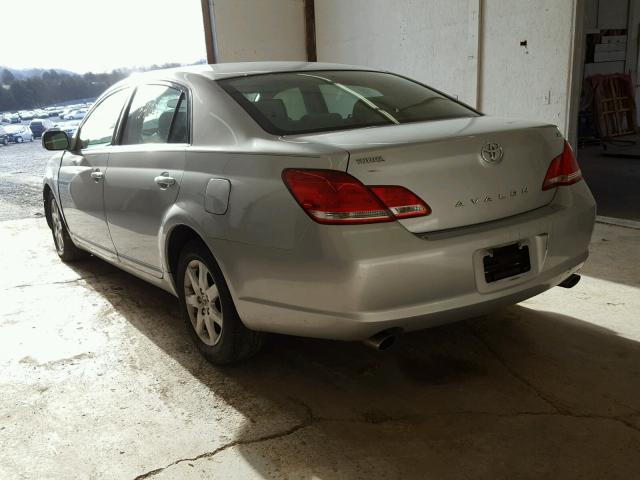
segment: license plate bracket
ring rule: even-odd
[[[485,280],[488,284],[501,280],[517,276],[531,270],[531,265],[530,254],[528,245],[519,243],[515,243],[506,246],[494,248],[489,250],[489,254],[483,257],[483,261]]]

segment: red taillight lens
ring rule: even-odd
[[[420,198],[406,188],[399,186],[371,186],[370,189],[385,205],[392,213],[395,217],[400,219],[421,216],[425,216],[431,213],[430,207]]]
[[[548,190],[560,186],[574,184],[582,179],[581,171],[572,150],[571,146],[565,141],[563,153],[559,156],[553,159],[548,169],[542,186],[542,190]]]
[[[368,188],[359,181],[347,173],[331,170],[287,169],[282,172],[283,180],[296,200],[310,217],[318,222],[328,224],[354,224],[386,222],[404,218],[427,215],[431,212],[427,204],[414,194],[403,187],[395,186],[376,186]]]
[[[321,223],[336,224],[353,224],[392,221],[393,218],[383,204],[358,180],[343,172],[327,170],[310,170],[288,169],[283,171],[283,180],[297,201],[307,213],[315,220]]]

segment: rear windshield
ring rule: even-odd
[[[456,118],[479,116],[473,110],[418,83],[394,74],[364,71],[305,71],[297,72],[265,74],[219,80],[218,82],[267,132],[278,135],[297,134]]]

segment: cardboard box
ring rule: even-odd
[[[585,78],[590,76],[597,75],[604,75],[620,73],[625,73],[625,61],[619,62],[609,62],[591,63],[585,64],[584,73]]]
[[[620,36],[603,36],[602,39],[602,44],[617,43],[626,45],[627,41],[627,37],[626,35],[622,35]]]
[[[619,51],[614,51],[606,52],[608,51],[600,52],[596,51],[594,54],[594,62],[605,62],[624,61],[626,58],[626,52],[623,50]]]
[[[626,44],[618,43],[603,43],[595,45],[595,52],[598,53],[603,52],[622,51],[626,51]]]

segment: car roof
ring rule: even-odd
[[[156,77],[160,78],[176,74],[179,75],[187,73],[198,75],[211,79],[216,80],[223,78],[270,73],[318,70],[364,70],[371,69],[365,67],[333,63],[309,62],[283,61],[272,61],[270,62],[250,62],[207,64],[152,71],[134,74],[131,76],[136,78],[147,77]]]
[[[133,85],[153,81],[175,81],[180,83],[194,76],[211,80],[220,80],[220,79],[272,73],[332,70],[384,71],[361,66],[333,63],[291,61],[267,61],[263,62],[244,62],[232,63],[204,64],[143,72],[137,72],[118,82],[105,91],[101,97],[126,85]]]

